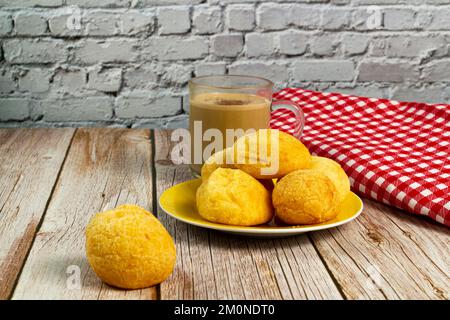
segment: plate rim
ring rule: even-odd
[[[358,200],[360,204],[359,210],[353,215],[347,219],[328,224],[320,225],[313,225],[309,226],[305,225],[300,226],[296,226],[265,228],[260,228],[253,226],[237,226],[221,224],[210,222],[214,225],[208,225],[183,218],[170,212],[164,208],[161,202],[161,199],[168,190],[178,185],[185,183],[194,181],[199,179],[191,179],[179,183],[168,188],[158,197],[158,205],[165,214],[177,220],[190,225],[218,231],[245,234],[287,234],[297,234],[333,228],[350,222],[358,217],[362,212],[364,208],[364,204],[361,198],[354,192],[350,191]]]

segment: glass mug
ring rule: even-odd
[[[224,75],[222,76],[203,76],[195,78],[189,81],[189,89],[190,109],[189,124],[191,139],[191,170],[194,176],[199,176],[204,159],[203,152],[206,146],[211,144],[210,138],[205,132],[209,129],[215,129],[221,132],[223,148],[230,146],[234,143],[235,138],[227,140],[226,129],[233,129],[246,131],[250,129],[256,130],[269,128],[271,111],[281,108],[290,109],[294,114],[297,122],[295,135],[298,139],[301,136],[305,122],[304,115],[299,105],[290,101],[272,101],[273,83],[267,79],[250,76]]]

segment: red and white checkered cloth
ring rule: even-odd
[[[421,103],[409,103],[380,99],[352,96],[336,93],[324,93],[289,87],[274,94],[274,99],[294,101],[299,104],[305,113],[306,119],[302,140],[312,153],[334,159],[340,163],[348,175],[354,191],[368,197],[405,210],[412,213],[428,216],[440,223],[450,226],[450,105],[433,105]],[[295,125],[292,112],[286,109],[279,109],[272,113],[271,127],[292,133]]]

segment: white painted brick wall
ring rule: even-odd
[[[185,33],[189,31],[191,27],[190,11],[189,7],[170,7],[168,8],[162,8],[158,9],[158,18],[159,32],[161,35],[172,34],[180,34]]]
[[[218,34],[220,35],[215,35],[211,37],[211,54],[217,58],[226,57],[232,58],[239,55],[243,49],[244,45],[243,36],[240,34]]]
[[[254,29],[255,25],[255,10],[253,6],[249,5],[231,5],[227,7],[227,25],[230,30],[245,31],[250,31]]]
[[[431,102],[450,102],[450,2],[446,0],[274,0],[268,1],[237,0],[0,0],[0,126],[27,125],[31,126],[96,125],[169,127],[185,126],[188,112],[187,81],[194,76],[218,74],[245,74],[271,78],[278,87],[291,86],[372,96]]]
[[[104,68],[100,69],[96,68],[88,73],[88,88],[102,92],[117,92],[120,90],[122,81],[122,72],[121,68]]]
[[[213,34],[220,33],[223,29],[222,12],[221,8],[217,6],[213,7],[203,6],[199,6],[194,9],[193,18],[192,20],[194,29],[194,33],[199,34]]]

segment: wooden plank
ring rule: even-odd
[[[75,129],[0,129],[0,299],[5,299],[10,296],[34,237],[36,230],[43,215],[48,201]]]
[[[85,227],[92,215],[99,211],[111,208],[124,203],[134,203],[152,210],[151,148],[148,130],[106,129],[78,129],[75,135],[59,179],[57,183],[42,225],[37,235],[12,299],[152,299],[156,298],[156,288],[128,291],[111,288],[100,281],[91,270],[85,257],[84,238]],[[78,287],[77,277],[81,281]]]
[[[347,297],[353,299],[450,299],[450,256],[449,252],[450,244],[449,229],[436,223],[426,220],[369,200],[365,200],[365,208],[363,213],[357,221],[335,229],[312,234],[312,238],[318,250]]]
[[[158,217],[168,229],[175,239],[177,250],[177,263],[173,274],[160,287],[161,299],[322,299],[326,298],[341,299],[342,297],[312,244],[306,235],[282,239],[252,239],[225,234],[191,226],[175,220],[158,210]],[[157,197],[166,189],[175,184],[192,178],[187,165],[175,166],[170,161],[170,150],[174,145],[170,140],[170,131],[155,131]]]

